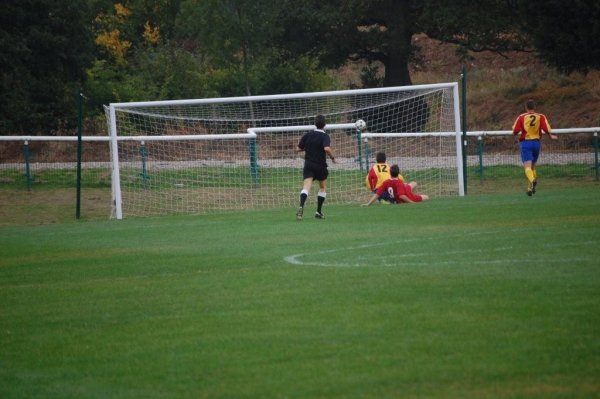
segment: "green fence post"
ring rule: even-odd
[[[257,157],[257,151],[256,138],[252,138],[249,143],[250,163],[250,171],[253,181],[254,187],[260,187],[259,175],[259,171]]]
[[[481,135],[479,135],[478,138],[478,147],[479,167],[479,172],[480,180],[483,180],[484,170],[483,163],[484,143]]]
[[[147,187],[150,179],[149,175],[147,172],[147,157],[148,153],[144,141],[140,141],[140,147],[139,151],[141,159],[142,166],[142,170],[140,174],[142,178],[144,188],[145,187]]]
[[[22,149],[25,160],[25,172],[27,188],[29,190],[31,190],[32,180],[30,165],[31,161],[31,155],[28,143],[27,139],[23,144]]]
[[[359,165],[361,172],[363,172],[363,168],[362,151],[362,145],[361,141],[362,137],[362,133],[360,129],[356,129],[357,146],[358,156]],[[368,156],[368,153],[365,155]]]
[[[368,171],[370,170],[369,161],[369,156],[370,152],[368,144],[368,138],[365,138],[364,143],[365,141],[365,161],[366,171]]]
[[[83,93],[79,89],[78,96],[78,112],[77,135],[78,138],[77,143],[77,159],[76,182],[76,219],[80,219],[81,199],[81,174],[82,152],[82,132],[83,110]]]
[[[464,190],[465,196],[467,193],[467,71],[465,66],[463,65],[461,74],[462,102],[461,106],[462,110],[462,116],[461,120],[462,124],[462,147],[463,169],[463,178]]]
[[[599,148],[598,139],[598,132],[594,132],[593,141],[594,145],[595,163],[595,173],[596,181],[600,181],[600,169],[598,152]]]

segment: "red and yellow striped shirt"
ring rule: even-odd
[[[542,133],[551,134],[551,127],[545,115],[540,113],[529,111],[518,116],[512,127],[513,135],[519,134],[519,141],[530,140],[540,140]]]
[[[365,184],[367,188],[371,191],[373,191],[380,187],[382,183],[386,180],[391,178],[390,171],[390,165],[387,163],[377,163],[372,166],[367,175],[365,179]],[[403,177],[399,174],[398,178],[403,181]]]

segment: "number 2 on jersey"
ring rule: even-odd
[[[530,127],[534,127],[536,126],[536,122],[537,116],[535,115],[530,115],[529,118],[530,120],[529,125]]]

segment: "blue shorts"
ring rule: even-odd
[[[395,203],[395,200],[393,196],[389,191],[385,191],[378,199],[379,201],[383,200],[391,203]],[[377,189],[371,191],[375,194],[377,191]]]
[[[532,161],[532,163],[536,163],[538,159],[540,151],[541,145],[539,140],[525,140],[520,142],[520,146],[521,158],[522,162]]]

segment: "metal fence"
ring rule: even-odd
[[[600,174],[598,152],[599,147],[598,138],[599,128],[563,129],[554,129],[553,133],[560,137],[555,141],[542,137],[542,151],[538,162],[551,172],[551,176],[573,178],[592,178],[596,180],[600,180]],[[467,143],[466,147],[468,174],[470,178],[489,179],[514,176],[514,166],[520,167],[521,163],[517,137],[512,135],[510,131],[473,131],[468,133]]]
[[[0,189],[9,187],[19,189],[24,188],[30,190],[49,188],[76,188],[77,149],[77,136],[0,136]],[[559,136],[559,140],[542,140],[543,146],[540,164],[552,170],[553,176],[576,178],[591,178],[599,181],[598,136],[600,127],[587,128],[555,129],[552,131]],[[468,178],[492,180],[496,178],[515,176],[516,170],[521,164],[516,137],[512,136],[511,131],[472,131],[467,133],[464,144],[467,173]],[[111,174],[109,136],[82,136],[82,187],[111,187]]]

